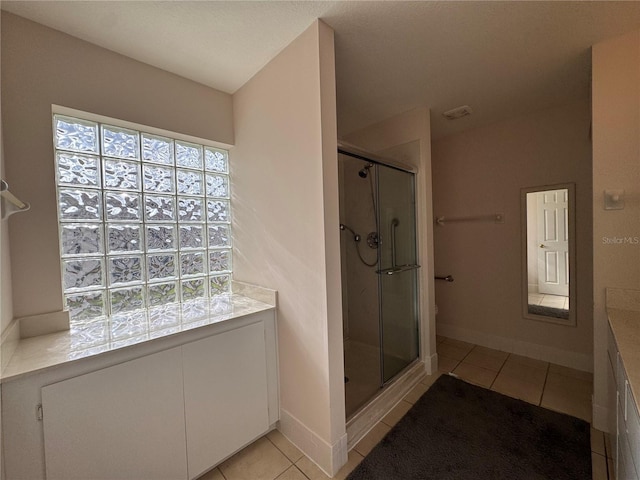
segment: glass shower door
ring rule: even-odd
[[[382,165],[377,165],[377,175],[379,231],[379,267],[378,271],[380,299],[380,318],[382,361],[382,383],[386,383],[418,357],[419,342],[418,327],[417,255],[416,248],[415,187],[414,174]]]

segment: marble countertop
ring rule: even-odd
[[[607,312],[612,331],[620,354],[621,359],[628,377],[630,387],[637,405],[640,397],[640,291],[621,289],[607,289]]]
[[[76,323],[69,330],[20,340],[13,354],[2,372],[1,381],[5,382],[61,365],[82,360],[136,345],[149,344],[155,341],[223,322],[261,312],[275,309],[275,305],[237,294],[233,294],[212,299],[186,303],[181,305],[170,305],[108,317],[103,317],[82,323]]]

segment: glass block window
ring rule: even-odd
[[[56,114],[53,118],[57,196],[64,297],[73,322],[166,304],[177,303],[229,293],[232,268],[228,165],[228,152],[221,149],[112,125]]]

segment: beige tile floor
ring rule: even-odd
[[[545,408],[572,415],[591,421],[591,409],[592,375],[588,373],[443,337],[438,337],[439,374],[424,377],[349,453],[348,462],[334,478],[344,479],[429,388],[442,373],[452,372],[467,381]],[[272,431],[200,478],[199,480],[319,480],[329,478],[278,431]],[[611,471],[612,459],[610,443],[607,435],[592,428],[591,437],[593,480],[614,480]]]

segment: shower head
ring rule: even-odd
[[[369,171],[370,168],[374,166],[372,165],[374,164],[370,163],[367,165],[358,172],[358,175],[362,178],[367,178]]]

